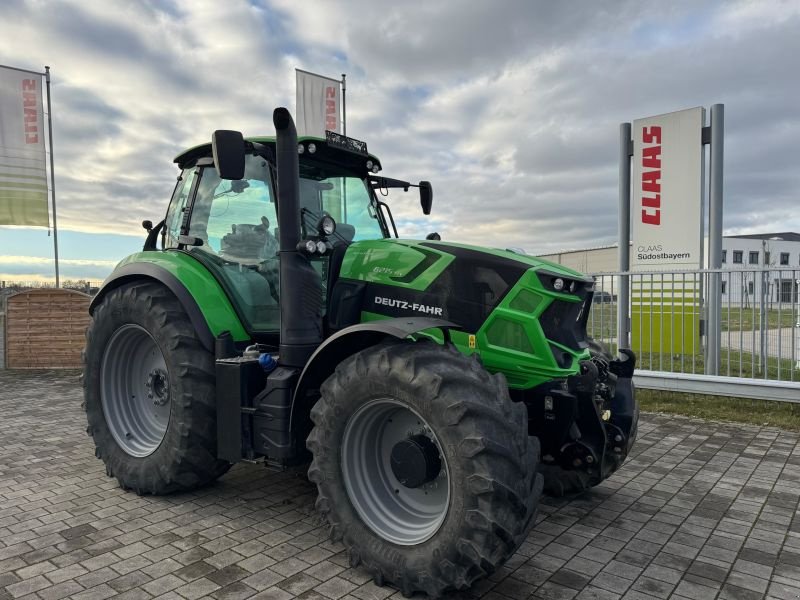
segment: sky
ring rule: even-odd
[[[521,247],[531,254],[614,243],[617,234],[618,140],[620,122],[685,108],[725,103],[725,234],[800,230],[800,76],[800,2],[596,0],[405,1],[241,0],[88,1],[4,0],[0,4],[0,64],[36,70],[51,66],[55,171],[62,278],[102,280],[122,258],[143,244],[142,219],[161,220],[178,173],[171,159],[186,147],[208,141],[214,129],[238,129],[247,135],[272,134],[271,113],[275,106],[295,107],[295,67],[336,78],[347,73],[347,134],[367,141],[371,152],[381,157],[385,176],[433,182],[434,213],[424,218],[415,194],[393,194],[389,200],[402,236],[419,238],[435,230],[446,240],[497,247]],[[53,278],[52,240],[45,229],[0,227],[0,280],[32,280]]]

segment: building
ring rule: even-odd
[[[749,306],[756,300],[760,300],[760,294],[763,286],[766,301],[773,305],[797,304],[800,285],[800,233],[792,232],[769,233],[723,236],[722,267],[724,271],[721,284],[724,304]],[[565,251],[538,256],[544,259],[590,274],[614,273],[618,271],[618,246],[615,244],[591,248]],[[604,282],[610,278],[601,278]]]

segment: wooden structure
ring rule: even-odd
[[[85,331],[89,322],[88,310],[91,299],[89,295],[72,290],[43,288],[25,291],[9,296],[6,303],[5,348],[6,368],[32,369],[81,368],[81,352],[85,344]]]

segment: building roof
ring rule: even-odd
[[[587,247],[585,248],[576,248],[537,253],[533,256],[548,256],[564,254],[577,253],[581,253],[589,251],[593,251],[610,249],[619,247],[617,243],[607,245]]]
[[[768,240],[776,238],[786,241],[791,241],[796,242],[800,241],[800,233],[792,232],[780,232],[776,233],[763,233],[755,234],[733,235],[723,236],[727,238],[738,238],[753,239]]]

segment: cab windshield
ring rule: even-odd
[[[303,237],[311,237],[316,235],[316,226],[324,211],[330,214],[337,223],[336,237],[345,241],[355,241],[388,237],[388,233],[380,216],[373,196],[365,180],[346,173],[339,172],[329,167],[322,167],[311,164],[300,163],[300,204],[302,215]]]

